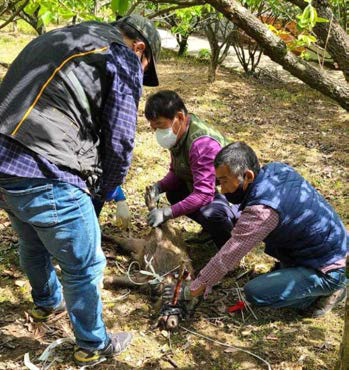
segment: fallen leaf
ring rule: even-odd
[[[14,283],[15,285],[19,287],[23,287],[26,283],[26,281],[24,280],[16,280]]]
[[[279,338],[275,336],[271,335],[269,335],[265,337],[265,339],[270,340],[277,341]]]
[[[169,332],[165,330],[163,330],[159,333],[162,333],[160,334],[166,338],[168,338],[169,334]]]

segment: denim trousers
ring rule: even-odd
[[[31,293],[33,301],[36,306],[48,308],[54,308],[62,301],[62,290],[78,346],[87,349],[103,349],[109,340],[102,317],[102,306],[99,289],[106,261],[102,250],[99,224],[89,195],[80,189],[67,183],[46,179],[20,178],[0,178],[0,207],[7,212],[13,228],[18,235],[19,245],[20,264],[28,278],[32,289]],[[61,269],[61,284],[52,265],[51,257],[54,257]]]
[[[239,216],[238,205],[231,205],[227,200],[223,194],[216,193],[212,202],[211,202],[192,213],[185,215],[187,216],[201,225],[203,229],[210,234],[215,244],[219,248],[221,248],[231,236],[231,232]],[[185,184],[184,184],[176,189],[176,191],[172,191],[166,192],[166,196],[171,205],[181,201],[190,194]]]
[[[258,276],[247,283],[244,288],[245,295],[248,302],[257,306],[267,306],[277,308],[286,307],[304,309],[311,305],[318,297],[330,295],[339,289],[346,286],[345,268],[341,268],[325,273],[319,271],[312,268],[302,267],[286,267]]]

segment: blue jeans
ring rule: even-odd
[[[250,281],[244,286],[244,291],[247,301],[256,306],[267,306],[277,308],[286,307],[304,309],[311,305],[319,296],[326,296],[345,286],[346,282],[345,272],[344,268],[331,271],[325,274],[311,268],[301,267],[287,267],[261,275]]]
[[[106,262],[101,246],[100,231],[95,212],[90,197],[80,189],[67,183],[45,179],[15,178],[0,178],[0,208],[5,209],[11,221],[12,226],[18,235],[20,243],[19,253],[21,266],[28,277],[31,285],[34,304],[41,307],[54,308],[62,301],[62,289],[51,261],[51,255],[55,258],[62,270],[62,278],[63,294],[78,346],[89,349],[102,349],[109,341],[101,315],[102,309],[99,288]]]

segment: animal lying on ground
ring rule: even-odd
[[[104,288],[110,288],[124,287],[137,288],[144,291],[144,287],[150,287],[147,283],[151,283],[152,293],[157,295],[161,294],[163,285],[175,285],[179,286],[181,278],[189,279],[193,274],[193,268],[184,243],[178,234],[167,222],[157,227],[152,228],[149,234],[143,239],[112,237],[116,248],[120,247],[127,253],[131,255],[132,259],[139,264],[140,271],[133,275],[131,279],[129,274],[125,276],[109,276],[104,279]],[[180,317],[184,315],[185,304],[175,297],[170,301],[160,298],[162,306],[160,309],[160,315],[158,324],[169,330],[176,328]],[[145,198],[149,210],[155,208],[155,202],[148,187]]]

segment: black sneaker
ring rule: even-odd
[[[330,295],[328,296],[323,296],[317,299],[317,300],[313,305],[309,313],[309,316],[315,318],[319,317],[325,314],[330,311],[334,308],[342,301],[343,301],[346,296],[346,288],[341,288]]]
[[[81,366],[89,366],[94,365],[98,363],[105,357],[109,357],[120,354],[122,352],[127,348],[130,343],[132,339],[132,334],[128,332],[119,332],[121,333],[109,334],[109,342],[104,349],[94,351],[77,347],[74,351],[74,355],[73,355],[75,363]]]
[[[44,322],[50,319],[51,317],[56,315],[65,311],[66,309],[65,300],[64,302],[63,298],[59,305],[54,308],[50,307],[46,307],[34,306],[34,308],[30,310],[29,309],[29,314],[33,317],[34,321],[40,322]]]

